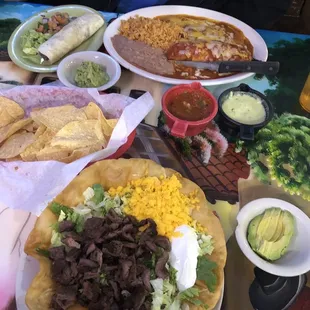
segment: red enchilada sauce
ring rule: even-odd
[[[197,92],[184,92],[177,95],[175,97],[167,106],[168,111],[173,115],[178,118],[182,120],[193,121],[199,121],[203,119],[208,117],[211,113],[212,107],[210,99],[206,97],[203,93],[195,91]]]

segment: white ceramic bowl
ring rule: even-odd
[[[121,23],[122,20],[126,20],[137,15],[151,18],[162,15],[172,15],[183,14],[208,18],[228,23],[240,29],[249,40],[254,48],[254,59],[262,61],[266,61],[268,57],[268,49],[266,44],[262,37],[252,28],[238,19],[216,11],[191,6],[171,5],[164,5],[162,6],[155,6],[139,9],[125,14],[119,17],[108,26],[103,37],[104,44],[109,54],[117,60],[122,66],[139,75],[152,80],[168,84],[173,84],[175,85],[192,83],[194,80],[179,79],[167,77],[151,73],[139,68],[125,60],[118,54],[113,45],[111,39],[114,35],[118,34]],[[204,86],[209,86],[225,84],[239,81],[255,74],[253,73],[239,73],[237,74],[216,79],[212,79],[198,80]]]
[[[99,91],[103,91],[113,86],[119,79],[121,75],[121,68],[117,61],[110,56],[106,54],[100,52],[88,51],[84,51],[69,55],[60,62],[57,69],[57,74],[60,81],[66,86],[72,88],[80,88],[75,84],[74,79],[78,66],[80,66],[82,62],[86,61],[90,61],[96,63],[105,67],[106,71],[110,78],[109,82],[101,86],[96,88]]]
[[[287,202],[278,199],[268,198],[262,198],[250,202],[242,208],[237,217],[238,226],[235,233],[238,244],[245,256],[255,265],[261,269],[271,274],[286,277],[291,277],[303,274],[310,270],[310,248],[309,244],[310,228],[310,218],[298,208]],[[295,219],[295,232],[287,251],[283,257],[271,263],[263,259],[252,250],[247,240],[247,231],[250,221],[256,216],[263,213],[267,209],[271,207],[278,207],[291,213]]]

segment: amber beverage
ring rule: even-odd
[[[309,74],[303,89],[300,95],[299,101],[302,107],[308,112],[310,112],[310,74]]]

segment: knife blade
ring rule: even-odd
[[[261,61],[230,61],[208,62],[182,61],[175,61],[176,64],[183,65],[189,67],[193,67],[199,69],[206,69],[220,73],[239,72],[249,72],[267,75],[274,75],[278,73],[280,67],[280,63],[276,61],[269,61],[265,62]]]

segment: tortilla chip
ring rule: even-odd
[[[112,126],[113,130],[116,126],[118,121],[118,119],[108,119],[107,122],[111,128]]]
[[[18,155],[22,152],[23,152],[26,147],[31,144],[35,141],[35,138],[33,133],[24,132],[20,132],[14,134],[4,142],[0,148],[0,159],[5,159],[12,158]]]
[[[4,160],[7,162],[17,161],[21,161],[22,159],[20,155],[18,155],[18,156]]]
[[[76,160],[88,155],[92,153],[94,153],[102,149],[102,145],[100,144],[96,145],[95,145],[88,147],[82,148],[74,150],[69,156],[62,158],[59,161],[66,163],[70,163]]]
[[[67,157],[71,154],[71,150],[65,149],[58,147],[46,146],[46,147],[39,151],[36,155],[37,160],[41,161],[50,160],[59,160],[63,158]]]
[[[86,115],[82,109],[79,109],[72,105],[66,105],[62,106],[54,107],[42,109],[36,111],[32,111],[30,115],[31,117],[37,124],[45,126],[56,133],[63,127],[67,124],[73,121],[79,121],[87,119]]]
[[[101,109],[96,103],[92,102],[90,102],[87,106],[83,108],[85,113],[87,117],[87,119],[91,120],[95,120],[100,119],[100,114],[104,115]]]
[[[0,143],[1,143],[12,135],[16,132],[23,128],[26,129],[26,126],[30,124],[31,124],[32,120],[29,118],[27,119],[23,119],[7,125],[1,128],[0,129]]]
[[[91,186],[96,183],[100,184],[106,189],[111,187],[126,186],[128,182],[134,179],[149,176],[170,176],[175,173],[182,184],[181,192],[186,193],[197,191],[200,202],[200,210],[196,211],[192,214],[193,218],[202,224],[213,237],[215,248],[210,258],[218,264],[215,270],[218,280],[217,286],[214,293],[208,291],[208,289],[199,283],[196,284],[204,289],[199,298],[203,303],[208,305],[208,309],[212,310],[218,301],[223,287],[224,269],[227,254],[224,234],[219,220],[208,207],[207,201],[203,192],[196,184],[185,178],[173,170],[164,168],[152,161],[141,159],[119,159],[117,160],[105,160],[96,163],[82,171],[66,188],[63,192],[56,197],[55,201],[68,206],[75,206],[84,201],[83,193],[87,187]],[[33,280],[27,292],[26,299],[27,306],[32,310],[36,310],[47,309],[50,303],[52,295],[55,290],[55,284],[51,279],[50,269],[51,265],[48,259],[38,255],[35,250],[39,246],[44,249],[48,249],[51,245],[52,225],[57,222],[57,218],[47,207],[37,220],[34,228],[30,234],[25,245],[25,251],[27,254],[37,258],[40,264],[40,271]],[[69,309],[84,309],[77,304]],[[195,305],[189,305],[190,309],[199,309]]]
[[[32,121],[32,120],[31,118],[31,122],[24,127],[22,128],[28,132],[30,132],[35,133],[38,127],[36,123]]]
[[[5,97],[0,96],[0,128],[12,123],[16,120],[20,119],[24,117],[24,111],[22,107],[17,103]]]
[[[40,125],[36,131],[35,134],[36,138],[37,138],[43,134],[44,134],[44,133],[46,130],[47,129],[46,126],[42,125]]]
[[[48,145],[51,140],[54,136],[54,133],[50,130],[48,128],[47,130],[45,126],[41,127],[39,128],[36,133],[38,132],[40,128],[42,129],[40,130],[44,130],[44,133],[37,137],[36,138],[36,134],[35,135],[36,140],[31,144],[20,154],[22,159],[25,161],[33,161],[38,160],[36,156],[39,151],[43,149],[46,145]]]
[[[106,142],[101,126],[100,122],[97,120],[87,120],[85,121],[74,121],[64,126],[61,130],[57,132],[56,136],[51,140],[51,146],[57,146],[73,150],[84,147],[100,144],[106,147]]]
[[[95,119],[100,120],[102,126],[103,132],[105,136],[110,137],[112,134],[113,130],[115,127],[118,120],[116,119],[107,120],[104,115],[100,107],[96,104],[92,102],[90,102],[84,109],[86,115],[88,119]]]

